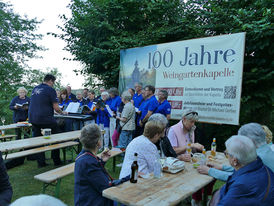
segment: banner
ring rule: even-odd
[[[245,40],[245,33],[237,33],[235,34],[225,35],[196,39],[175,42],[148,46],[139,48],[126,49],[120,51],[120,64],[119,91],[121,92],[129,88],[134,88],[135,82],[141,82],[145,85],[153,85],[156,89],[156,97],[159,90],[167,90],[169,95],[168,100],[172,106],[171,115],[171,119],[181,119],[183,109],[191,109],[199,112],[199,121],[213,123],[239,125],[239,119],[240,106]]]

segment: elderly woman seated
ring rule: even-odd
[[[111,176],[107,172],[104,167],[105,162],[109,159],[110,155],[107,151],[101,154],[102,159],[96,156],[97,152],[102,145],[100,138],[101,136],[101,132],[98,126],[94,124],[89,124],[82,129],[80,137],[80,141],[84,149],[80,152],[76,159],[75,168],[74,202],[78,206],[91,206],[102,205],[106,206],[113,205],[112,201],[102,196],[102,191],[110,187],[121,183],[125,181],[129,180],[129,175],[123,179],[119,180],[113,180]]]
[[[225,142],[226,152],[230,165],[236,170],[228,179],[226,184],[222,188],[220,192],[220,200],[217,206],[230,205],[253,206],[258,205],[263,206],[270,205],[274,205],[274,173],[266,166],[262,162],[261,158],[257,157],[256,148],[253,142],[248,138],[244,136],[237,135],[230,138]]]
[[[138,161],[139,169],[138,167],[139,172],[144,174],[148,174],[153,172],[153,165],[156,160],[159,156],[157,148],[155,144],[164,134],[164,131],[165,127],[162,123],[155,121],[148,121],[145,126],[143,135],[140,136],[132,140],[127,147],[122,167],[120,174],[120,178],[122,178],[130,174],[131,170],[131,165],[134,160],[134,153],[138,153]]]

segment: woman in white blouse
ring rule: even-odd
[[[165,129],[164,125],[159,122],[153,121],[148,121],[145,126],[143,135],[140,136],[132,140],[127,147],[126,150],[125,156],[120,174],[120,178],[127,177],[125,176],[130,175],[131,171],[131,165],[134,160],[134,153],[138,153],[138,158],[139,172],[145,174],[152,173],[153,171],[153,166],[155,161],[158,157],[159,154],[157,148],[155,144],[163,135],[164,137],[164,129]]]

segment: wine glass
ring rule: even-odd
[[[1,120],[4,126],[5,121],[5,117],[3,116],[2,115]]]

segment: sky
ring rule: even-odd
[[[66,44],[63,40],[54,37],[46,34],[49,32],[58,33],[62,33],[57,27],[57,25],[62,25],[62,21],[60,20],[58,16],[64,14],[67,16],[71,16],[70,9],[66,7],[69,4],[70,0],[1,0],[4,2],[13,5],[14,12],[22,16],[26,16],[29,18],[37,18],[38,21],[43,20],[43,22],[38,26],[37,33],[45,35],[41,41],[37,41],[38,45],[41,45],[48,49],[47,51],[37,52],[36,55],[44,57],[41,59],[30,59],[27,64],[34,69],[40,69],[45,72],[47,68],[58,68],[58,72],[62,73],[62,78],[61,82],[64,86],[68,85],[68,84],[72,86],[72,89],[78,89],[83,88],[82,84],[84,83],[84,77],[80,74],[76,76],[75,72],[72,71],[75,69],[81,69],[82,65],[79,62],[63,60],[64,57],[69,58],[73,56],[68,52],[63,50]]]

